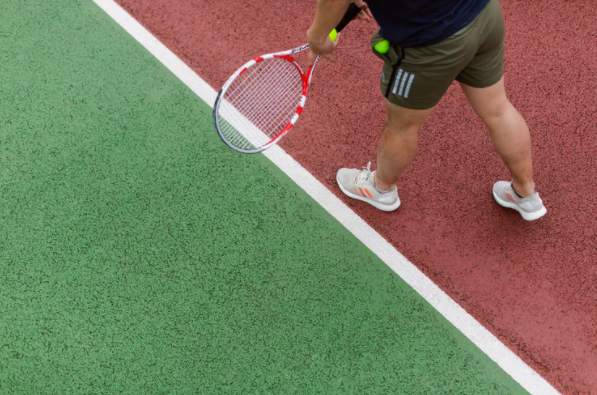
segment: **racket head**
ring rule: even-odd
[[[247,63],[233,74],[220,91],[214,105],[214,124],[220,138],[231,148],[242,153],[258,153],[281,140],[297,121],[305,104],[308,87],[308,79],[298,63],[287,54],[272,54],[259,57]]]

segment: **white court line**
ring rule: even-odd
[[[533,395],[543,395],[560,394],[555,389],[445,293],[380,235],[280,147],[274,146],[263,153],[266,156],[381,259],[441,314],[467,337],[525,389]],[[217,95],[216,91],[204,81],[190,68],[131,16],[112,0],[93,0],[98,5],[204,101],[213,107]]]

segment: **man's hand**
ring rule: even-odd
[[[350,3],[348,0],[318,0],[317,7],[317,11],[312,25],[307,32],[307,41],[310,47],[308,58],[309,65],[312,65],[316,56],[318,55],[334,63],[335,59],[331,52],[337,49],[341,34],[338,34],[336,41],[332,41],[328,35],[342,18]],[[361,12],[357,15],[356,19],[369,21],[372,20],[372,16],[365,2],[361,0],[353,0],[354,3],[361,8]]]
[[[353,0],[354,4],[361,8],[361,12],[358,14],[356,18],[360,20],[368,21],[368,22],[373,20],[373,16],[367,5],[364,1],[360,0]]]
[[[338,33],[336,41],[332,41],[329,36],[326,35],[323,39],[320,37],[313,37],[309,30],[307,33],[307,41],[310,47],[308,58],[308,62],[311,67],[317,54],[324,58],[333,62],[335,62],[335,57],[331,54],[338,46],[340,39],[341,33]]]

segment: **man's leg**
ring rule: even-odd
[[[417,153],[418,131],[420,127],[431,113],[434,108],[423,110],[414,110],[401,107],[386,101],[386,125],[378,144],[377,157],[377,169],[375,173],[375,182],[378,189],[383,190],[389,190],[393,188],[403,170],[411,163]]]
[[[378,147],[378,158],[377,169],[374,173],[370,169],[371,162],[363,169],[341,168],[335,176],[341,191],[353,199],[364,201],[383,211],[392,211],[397,209],[401,203],[395,185],[401,173],[415,157],[417,149],[417,137],[419,128],[424,122],[432,110],[412,110],[398,106],[387,101],[386,110],[386,126],[381,137]]]
[[[460,83],[462,88],[473,108],[489,129],[495,149],[504,161],[512,176],[512,185],[516,193],[523,197],[533,194],[535,187],[533,180],[530,133],[524,119],[508,100],[505,91],[503,76],[498,83],[486,88],[476,88]]]

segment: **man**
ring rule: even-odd
[[[512,181],[498,181],[493,188],[494,199],[502,206],[516,209],[525,220],[536,220],[545,214],[546,210],[533,181],[530,132],[523,118],[506,97],[503,76],[504,21],[498,0],[368,0],[368,4],[356,0],[355,3],[363,9],[359,18],[366,19],[372,14],[382,29],[371,39],[374,52],[385,61],[381,77],[381,91],[386,99],[386,125],[379,142],[377,154],[377,171],[370,171],[370,164],[364,170],[341,168],[337,174],[337,183],[346,195],[366,202],[381,210],[390,211],[397,209],[400,204],[396,184],[402,171],[410,164],[416,155],[418,130],[454,80],[458,81],[473,108],[488,128],[495,148],[511,172]],[[327,35],[340,20],[351,0],[318,0],[316,15],[307,35],[312,57],[316,54],[331,60],[339,40],[332,42]],[[390,44],[387,52],[376,44],[386,39]]]

